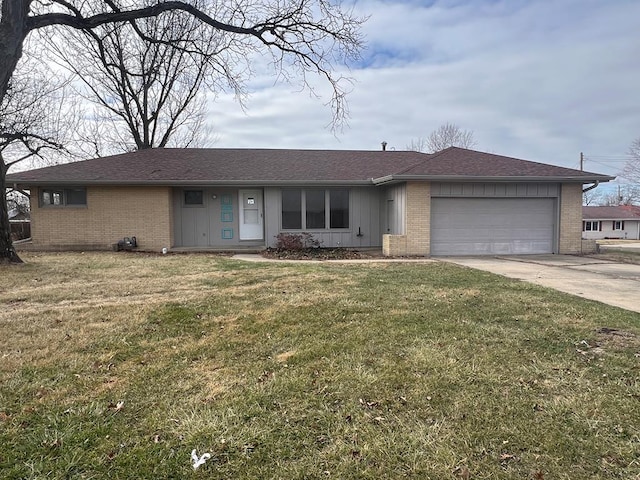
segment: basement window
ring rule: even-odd
[[[40,190],[39,202],[41,207],[52,207],[57,206],[61,207],[70,206],[87,206],[86,188],[48,188]]]

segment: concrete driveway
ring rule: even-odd
[[[490,272],[540,285],[578,296],[640,313],[640,265],[629,264],[569,255],[530,255],[525,256],[491,257],[447,257],[440,260]]]

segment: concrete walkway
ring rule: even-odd
[[[532,255],[526,256],[492,257],[448,257],[441,260],[472,268],[478,269],[548,287],[567,293],[640,313],[640,265],[622,263],[568,255]]]

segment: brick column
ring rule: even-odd
[[[426,182],[408,182],[406,190],[406,219],[407,255],[413,255],[426,256],[430,255],[430,200],[431,202],[430,184]]]
[[[561,188],[560,201],[559,243],[559,254],[578,254],[582,252],[582,184],[562,184]]]

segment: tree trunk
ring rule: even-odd
[[[0,20],[0,103],[1,103],[9,87],[10,81],[21,56],[23,43],[28,33],[27,24],[27,17],[29,12],[30,0],[2,0],[1,4],[2,12]]]
[[[0,155],[0,264],[5,263],[22,263],[22,261],[15,251],[11,237],[11,230],[9,220],[6,192],[6,176],[7,168],[3,160]]]
[[[28,32],[26,22],[30,4],[30,0],[2,0],[2,10],[0,20],[0,102],[1,104],[9,88],[11,79],[22,53],[22,46]],[[14,248],[11,236],[11,230],[9,222],[6,192],[6,175],[8,168],[0,154],[0,263],[22,263]]]

